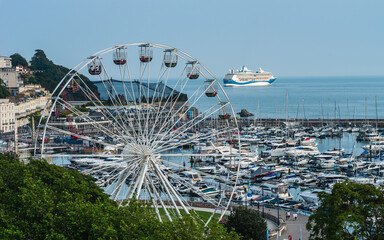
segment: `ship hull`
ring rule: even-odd
[[[239,82],[234,80],[228,79],[223,79],[224,86],[229,87],[246,86],[266,86],[271,84],[277,79],[275,78],[274,78],[267,81],[255,81]]]

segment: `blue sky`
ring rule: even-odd
[[[166,44],[184,50],[202,62],[220,79],[230,68],[239,68],[242,64],[253,70],[260,66],[278,76],[384,76],[384,0],[289,0],[266,0],[234,1],[196,0],[192,1],[176,0],[142,0],[138,1],[120,0],[33,0],[0,0],[0,55],[9,56],[17,51],[28,59],[33,55],[35,49],[43,49],[55,63],[71,67],[94,52],[116,44],[136,42],[153,42]]]

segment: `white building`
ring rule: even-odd
[[[20,74],[32,74],[32,71],[28,68],[24,67],[20,65],[19,65],[15,67],[15,71]]]
[[[11,61],[12,59],[8,57],[1,57],[0,55],[0,68],[12,68],[12,65]]]
[[[0,99],[0,133],[6,133],[14,131],[15,127],[21,127],[27,125],[29,122],[29,115],[37,112],[41,113],[44,109],[45,105],[50,101],[51,94],[39,85],[28,85],[21,90],[25,90],[19,94],[15,97],[11,97],[10,99]]]
[[[14,131],[15,127],[16,118],[15,117],[15,105],[14,103],[9,101],[9,99],[0,99],[0,133],[5,133],[9,132]]]
[[[23,83],[19,76],[19,75],[12,66],[11,60],[13,60],[11,58],[7,57],[0,57],[0,77],[6,85],[7,89],[14,95],[18,92],[18,88],[23,85]]]

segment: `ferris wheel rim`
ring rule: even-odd
[[[108,48],[99,51],[93,54],[89,57],[85,59],[69,71],[58,84],[54,90],[52,95],[60,96],[73,78],[91,62],[96,58],[113,51],[119,48],[131,46],[138,46],[142,44],[150,44],[151,47],[155,47],[163,49],[175,49],[177,55],[186,60],[183,55],[195,60],[195,64],[197,64],[205,70],[209,75],[213,77],[213,81],[215,81],[226,99],[228,104],[230,107],[232,115],[234,119],[236,129],[239,129],[237,121],[235,118],[235,113],[229,98],[223,87],[220,83],[208,69],[208,68],[199,61],[190,55],[185,52],[173,47],[166,45],[154,43],[131,43],[127,44],[124,44],[112,46]],[[48,114],[46,115],[48,123],[52,115],[53,108],[58,102],[59,98],[54,98],[54,100]],[[45,124],[43,132],[43,139],[41,147],[41,153],[45,152],[44,151],[45,140],[47,129],[47,124]],[[38,143],[38,134],[36,134],[35,145],[35,156]],[[227,210],[232,198],[235,188],[233,188],[230,199],[226,208]],[[240,135],[238,130],[236,134],[238,143],[240,143]],[[41,123],[44,115],[43,113],[39,121],[39,126]],[[238,174],[236,174],[235,184],[238,180]],[[44,113],[48,107],[48,102],[44,109]],[[240,168],[240,160],[238,163],[238,172]],[[225,210],[221,217],[225,214]],[[70,78],[66,80],[69,75]],[[63,87],[60,89],[61,84]],[[241,153],[241,145],[240,148]]]

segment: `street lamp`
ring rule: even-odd
[[[262,204],[263,204],[263,219],[265,217],[264,208],[264,199]],[[262,185],[262,197],[264,198],[264,188]]]
[[[244,187],[245,195],[245,205],[247,208],[247,189],[246,185],[242,186]]]
[[[278,207],[277,205],[278,209],[278,225],[280,225],[280,219],[279,208],[280,210],[279,201],[279,194],[277,194],[277,203]]]

